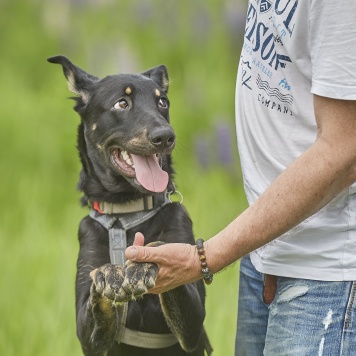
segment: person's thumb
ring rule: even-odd
[[[135,235],[134,239],[133,246],[144,246],[144,236],[141,232],[137,232]]]
[[[138,232],[135,234],[135,238],[132,246],[128,247],[125,252],[125,255],[128,260],[139,261],[145,261],[148,254],[146,252],[145,254],[146,247],[144,247],[144,236],[142,233]]]

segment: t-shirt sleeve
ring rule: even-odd
[[[312,67],[312,85],[311,92],[318,95],[337,99],[350,100],[356,100],[356,0],[312,0],[309,22],[310,44],[310,48]]]

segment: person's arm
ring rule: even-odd
[[[318,130],[317,138],[314,144],[288,167],[270,186],[254,204],[247,209],[223,230],[207,241],[204,245],[208,267],[212,273],[216,273],[243,256],[273,240],[289,230],[322,208],[356,180],[356,101],[346,101],[326,98],[314,95],[314,107]],[[129,247],[126,252],[128,258],[137,261],[155,262],[159,267],[159,273],[156,285],[150,292],[160,293],[178,286],[201,278],[201,273],[198,255],[195,247],[184,244],[170,244],[153,248],[138,246],[143,244],[143,238],[139,234],[135,247]]]

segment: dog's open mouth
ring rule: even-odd
[[[161,159],[159,155],[154,154],[145,156],[146,155],[135,155],[124,150],[117,148],[111,152],[111,160],[113,164],[125,177],[132,178],[136,178],[137,182],[145,188],[146,190],[154,192],[162,192],[167,188],[169,177],[167,172],[163,171],[160,165]]]

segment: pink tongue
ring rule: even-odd
[[[157,160],[155,155],[142,156],[131,154],[132,159],[135,166],[136,176],[138,181],[146,190],[154,192],[162,192],[167,188],[169,178],[167,172],[163,171],[160,167]]]

